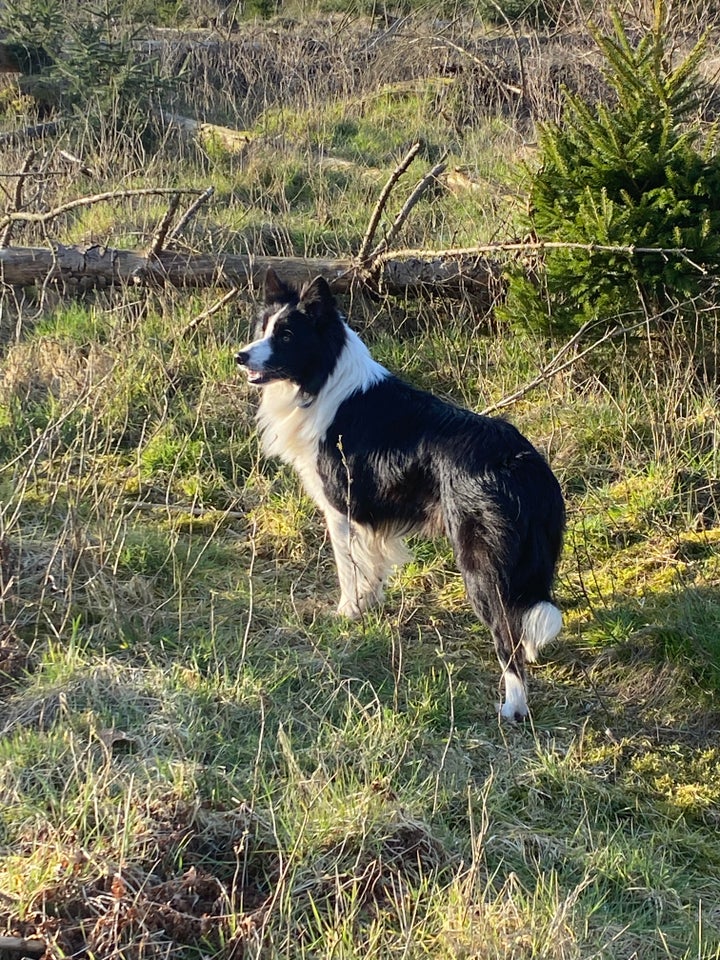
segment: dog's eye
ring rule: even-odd
[[[284,328],[279,334],[279,339],[281,343],[289,343],[292,339],[292,334],[290,330]]]

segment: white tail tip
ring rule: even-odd
[[[560,610],[550,602],[544,601],[533,605],[523,616],[523,632],[522,641],[526,658],[530,662],[535,662],[541,649],[558,635],[562,627],[562,616]]]

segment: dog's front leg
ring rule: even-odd
[[[360,617],[364,611],[382,601],[386,574],[385,568],[373,549],[374,537],[370,532],[355,526],[345,515],[333,510],[325,513],[337,569],[341,594],[337,614],[356,619]]]

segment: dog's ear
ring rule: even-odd
[[[328,283],[323,276],[318,276],[305,286],[301,292],[300,301],[306,313],[317,322],[325,318],[336,316],[336,308],[334,299]]]
[[[265,273],[264,288],[265,304],[268,305],[279,303],[289,303],[296,299],[297,295],[295,290],[280,279],[273,268],[269,267]]]

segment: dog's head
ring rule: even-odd
[[[238,352],[235,358],[238,365],[245,370],[249,383],[260,387],[278,381],[288,381],[299,386],[304,395],[314,396],[331,373],[345,340],[344,326],[327,281],[319,276],[298,290],[282,281],[271,267],[265,277],[265,305],[260,315],[255,333],[256,339]]]

